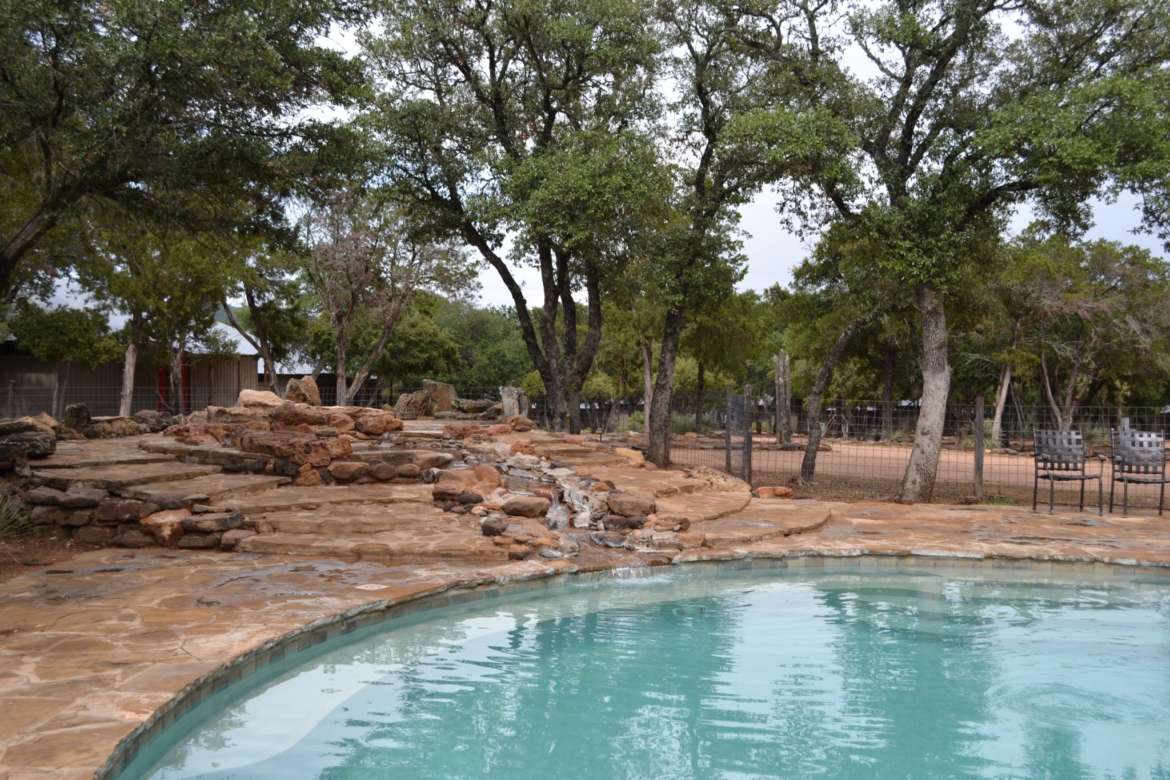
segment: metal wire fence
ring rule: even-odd
[[[800,495],[846,499],[891,498],[897,495],[909,461],[918,406],[903,403],[890,408],[879,402],[839,400],[827,405],[814,421],[799,407],[792,409],[792,440],[782,444],[775,433],[775,409],[765,401],[755,401],[743,427],[732,421],[734,432],[728,447],[725,430],[707,429],[673,436],[671,458],[679,465],[703,465],[744,475],[744,429],[751,428],[750,479],[755,484],[792,484]],[[1033,431],[1058,427],[1055,413],[1048,407],[1015,405],[1004,411],[998,441],[992,441],[993,409],[982,410],[983,437],[977,436],[981,411],[976,404],[955,404],[948,407],[934,500],[959,503],[980,496],[984,502],[1031,504],[1034,480]],[[1101,476],[1106,504],[1112,476],[1110,430],[1128,424],[1131,428],[1170,434],[1169,406],[1130,408],[1085,407],[1076,411],[1069,427],[1083,433],[1090,456],[1087,471]],[[820,426],[823,437],[817,453],[813,480],[799,479],[810,425]],[[1130,486],[1130,507],[1155,507],[1158,502],[1158,486]],[[1056,484],[1056,501],[1065,505],[1079,502],[1079,483]],[[1088,485],[1088,504],[1096,505],[1095,482]],[[1041,482],[1041,502],[1047,503],[1048,484]],[[726,414],[704,414],[703,419],[727,420]]]

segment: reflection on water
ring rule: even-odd
[[[207,720],[155,763],[152,778],[592,777],[596,778],[881,777],[1146,777],[1170,780],[1170,590],[1161,584],[1007,582],[943,569],[901,573],[845,573],[709,575],[677,574],[570,587],[551,595],[510,598],[437,614],[331,651],[249,693]]]

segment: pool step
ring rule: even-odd
[[[204,496],[198,503],[217,503],[228,499],[267,491],[288,483],[290,478],[276,476],[232,473],[215,473],[188,479],[152,483],[131,487],[122,491],[123,496],[145,500],[154,500],[162,497],[179,498],[190,496]]]

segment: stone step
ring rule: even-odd
[[[60,489],[67,489],[73,485],[95,486],[110,490],[116,490],[159,482],[176,482],[219,473],[220,469],[215,466],[186,464],[172,460],[159,463],[136,463],[62,469],[54,469],[34,472],[33,476],[44,484]]]
[[[688,520],[693,524],[713,520],[744,511],[752,500],[751,494],[746,489],[741,491],[711,492],[697,492],[667,497],[656,498],[656,513],[659,519],[665,522]]]
[[[353,454],[346,460],[357,460],[368,463],[386,463],[396,466],[411,464],[417,465],[421,470],[432,468],[446,468],[456,457],[451,453],[438,450],[422,449],[394,449],[373,447],[363,449],[355,448]]]
[[[271,490],[289,482],[289,478],[285,477],[256,474],[232,473],[215,473],[190,479],[151,483],[122,490],[124,496],[146,500],[151,500],[163,497],[207,496],[200,503],[218,503],[228,499]]]
[[[249,517],[272,512],[311,509],[353,503],[369,503],[390,504],[397,503],[432,504],[432,485],[418,483],[362,483],[343,485],[326,485],[309,487],[291,486],[230,498],[222,503],[222,508],[239,510]]]
[[[443,525],[456,516],[444,512],[432,504],[410,503],[382,504],[355,504],[327,510],[297,510],[248,515],[262,533],[314,534],[327,536],[373,534],[413,527],[418,528],[425,523],[429,529],[435,524]]]
[[[249,464],[263,464],[270,460],[268,456],[252,453],[246,453],[235,448],[211,445],[190,445],[168,439],[143,442],[140,446],[148,452],[164,454],[182,460],[210,465],[240,467]]]
[[[239,542],[237,551],[268,555],[286,555],[387,563],[396,562],[420,563],[430,560],[474,562],[499,562],[508,558],[507,548],[493,543],[479,531],[477,520],[461,516],[459,524],[453,523],[444,530],[433,523],[425,527],[417,526],[371,534],[331,535],[284,533],[259,534]]]
[[[748,506],[742,511],[711,520],[691,524],[690,531],[704,533],[707,546],[731,546],[749,544],[771,538],[817,531],[830,520],[831,511],[822,505],[818,506],[813,502],[795,501],[780,499],[752,499]]]

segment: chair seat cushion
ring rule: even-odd
[[[1161,475],[1119,474],[1114,478],[1119,482],[1154,484],[1170,484],[1170,477],[1162,477]]]
[[[1057,481],[1079,481],[1096,480],[1100,479],[1100,475],[1092,474],[1066,473],[1053,472],[1041,473],[1037,475],[1039,479]]]

